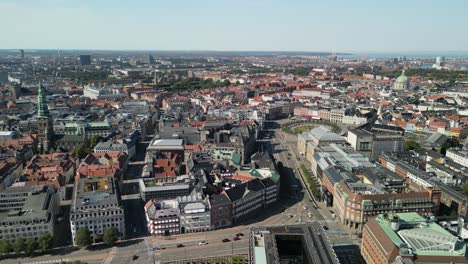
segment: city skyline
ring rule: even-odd
[[[433,52],[467,52],[468,37],[458,33],[458,25],[468,25],[468,18],[464,14],[468,3],[460,1],[413,1],[409,4],[402,1],[395,1],[378,4],[365,0],[349,2],[336,0],[332,3],[319,1],[296,1],[285,3],[278,1],[199,1],[195,3],[188,1],[148,1],[142,0],[130,3],[80,1],[48,0],[37,3],[33,1],[17,2],[6,0],[0,2],[0,9],[4,10],[0,23],[14,25],[0,29],[0,34],[7,37],[0,44],[0,49],[58,49],[127,50],[204,50],[227,51],[294,51],[372,53],[386,52],[396,53],[428,51]]]

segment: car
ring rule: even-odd
[[[230,240],[226,238],[221,241],[223,242],[230,242]]]
[[[132,258],[132,260],[136,260],[140,257],[137,255],[133,255]]]
[[[304,205],[303,208],[305,210],[309,209],[307,208],[309,207]]]
[[[180,244],[175,245],[178,247],[176,248],[180,248],[184,247],[184,245],[179,243]]]
[[[325,225],[322,226],[324,230],[328,230],[329,228]]]
[[[308,213],[308,217],[311,218],[312,218],[312,214],[310,213]]]
[[[293,218],[295,216],[293,215],[288,215],[289,218]]]
[[[237,236],[232,239],[235,241],[237,241],[241,239],[241,238]]]
[[[242,233],[237,233],[236,236],[244,236],[244,234]]]
[[[209,244],[205,241],[202,241],[197,244],[199,245],[205,245]]]

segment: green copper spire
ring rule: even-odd
[[[41,82],[39,83],[38,94],[38,116],[41,117],[48,117],[49,115],[48,107],[46,101],[45,91],[44,90]]]

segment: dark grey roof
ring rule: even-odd
[[[343,180],[349,180],[354,182],[356,179],[346,171],[345,170],[345,169],[338,166],[328,167],[324,172],[325,176],[329,179],[332,184],[333,185]]]
[[[276,185],[274,181],[270,178],[265,178],[261,180],[262,184],[266,187],[270,187],[271,186]]]
[[[247,188],[246,184],[241,184],[227,190],[226,189],[226,193],[231,201],[234,202],[242,198],[244,195],[247,189],[246,186]]]
[[[253,179],[255,180],[248,181],[247,184],[247,189],[250,191],[255,191],[253,192],[259,191],[264,189],[265,187],[259,179]]]
[[[230,203],[230,200],[228,196],[224,193],[221,193],[217,195],[212,195],[209,197],[209,201],[212,206],[214,206],[222,204]]]
[[[424,142],[424,145],[432,147],[441,147],[448,139],[448,137],[442,133],[436,132],[428,137]]]

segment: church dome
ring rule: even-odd
[[[402,74],[396,79],[397,84],[398,83],[404,83],[408,82],[408,78],[405,74],[403,70]]]
[[[401,75],[395,80],[392,90],[397,91],[407,90],[409,87],[409,78],[406,76],[404,70]]]

